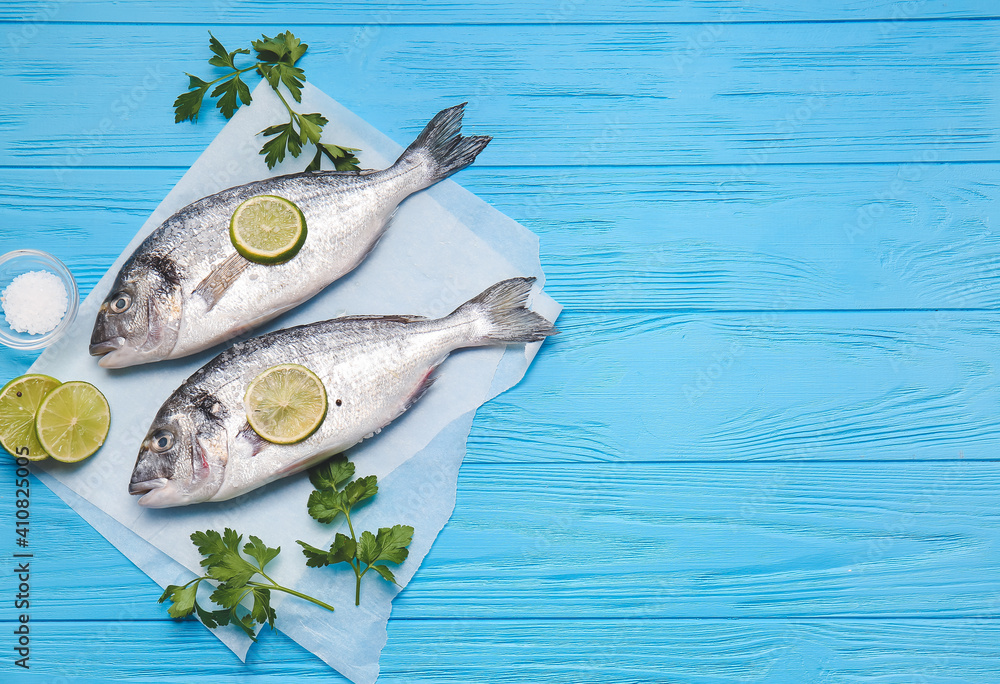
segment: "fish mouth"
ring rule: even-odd
[[[130,494],[141,495],[137,503],[141,506],[148,508],[165,508],[183,505],[190,502],[191,498],[179,490],[175,483],[165,478],[156,478],[151,480],[136,482],[130,482],[129,487]]]
[[[167,478],[155,478],[157,479],[137,482],[130,482],[128,488],[129,495],[145,495],[158,489],[165,487],[167,483]]]
[[[101,342],[89,344],[89,353],[93,356],[102,356],[121,348],[125,341],[123,337],[118,336]]]

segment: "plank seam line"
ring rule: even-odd
[[[584,27],[602,26],[625,27],[637,26],[776,25],[844,24],[962,22],[988,22],[1000,19],[998,15],[977,15],[971,16],[936,17],[896,17],[764,20],[639,21],[624,22],[615,21],[475,22],[378,22],[374,16],[371,21],[353,22],[301,22],[294,25],[327,28],[338,28],[364,27],[377,23],[383,27],[544,27],[549,28],[557,26]],[[14,25],[25,24],[41,26],[122,26],[215,27],[224,21],[226,27],[286,27],[286,25],[269,22],[232,21],[221,19],[214,22],[140,21],[92,21],[68,20],[0,19],[0,25]]]
[[[958,308],[936,307],[910,308],[868,308],[846,309],[720,309],[698,308],[671,308],[667,306],[655,308],[618,306],[612,311],[606,308],[588,307],[574,307],[567,304],[561,315],[580,313],[590,315],[600,314],[613,318],[621,314],[646,314],[660,316],[685,315],[727,315],[772,314],[816,315],[839,314],[851,315],[860,314],[953,313],[1000,313],[1000,308]],[[546,281],[546,291],[555,295],[560,295],[558,281],[550,277]],[[542,253],[542,266],[550,269],[553,265],[546,260],[547,255]]]
[[[537,467],[563,467],[567,466],[586,467],[623,467],[694,465],[721,465],[738,466],[742,468],[752,465],[793,465],[797,468],[814,465],[846,465],[869,464],[888,465],[977,463],[1000,463],[1000,458],[956,458],[896,459],[781,459],[769,458],[767,459],[728,459],[629,460],[581,461],[466,461],[462,466],[462,471],[481,468],[488,469],[500,467],[508,468],[512,465],[528,468]]]
[[[501,616],[485,617],[457,617],[435,616],[420,617],[392,616],[389,622],[504,622],[509,623],[520,622],[528,624],[542,622],[596,622],[619,623],[685,621],[742,621],[746,622],[797,621],[829,622],[860,621],[910,622],[949,621],[966,621],[977,622],[1000,620],[1000,615],[938,616],[903,616],[891,615],[847,615],[825,616],[821,615],[761,616],[676,616],[672,617],[648,616],[625,617],[615,616],[593,616],[505,617]],[[32,617],[30,621],[49,624],[110,623],[146,623],[150,624],[175,623],[174,618],[141,618],[128,620],[111,618],[90,618],[60,619]],[[17,619],[0,619],[0,624],[16,624]]]
[[[752,168],[809,167],[886,166],[906,166],[918,163],[922,166],[945,167],[951,165],[992,165],[1000,163],[1000,159],[932,161],[906,160],[874,161],[828,161],[806,162],[771,162],[759,163],[750,161],[725,163],[668,163],[650,164],[640,163],[625,165],[590,164],[534,165],[527,164],[507,165],[494,165],[484,164],[476,165],[473,170],[516,170],[535,169],[539,170],[586,169],[626,170],[633,169],[687,169],[694,168],[705,169]],[[88,170],[170,170],[187,171],[189,166],[179,165],[76,165],[69,167],[58,164],[0,164],[0,170],[61,170],[65,171]]]

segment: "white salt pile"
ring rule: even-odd
[[[60,322],[66,313],[68,306],[68,297],[66,289],[60,278],[52,273],[44,271],[30,271],[15,277],[0,296],[0,301],[6,320],[13,330],[24,333],[35,334],[44,334],[54,329]]]

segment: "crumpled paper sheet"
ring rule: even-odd
[[[284,550],[267,571],[281,583],[334,604],[335,614],[279,592],[272,595],[279,629],[356,683],[374,682],[378,675],[378,657],[387,639],[386,625],[398,588],[378,578],[365,578],[361,607],[354,607],[354,575],[345,568],[306,568],[297,538],[322,547],[347,525],[321,525],[307,515],[306,502],[311,486],[305,474],[286,478],[231,501],[160,510],[143,509],[126,490],[139,445],[160,405],[189,375],[219,352],[217,348],[189,358],[120,370],[101,369],[87,351],[96,311],[124,260],[165,218],[190,202],[217,191],[270,175],[260,155],[260,130],[287,117],[283,107],[265,83],[255,90],[253,104],[239,111],[162,202],[80,308],[78,319],[67,335],[39,357],[31,370],[66,380],[90,380],[106,394],[112,408],[112,428],[106,444],[95,457],[72,467],[48,461],[38,464],[38,477],[161,586],[184,583],[200,572],[200,556],[188,537],[195,530],[232,528]],[[539,279],[531,307],[553,321],[562,308],[539,289],[544,282],[535,235],[448,179],[404,201],[384,238],[360,267],[311,300],[253,334],[347,314],[397,314],[444,315],[494,282],[513,276],[532,275]],[[348,450],[359,476],[377,474],[381,490],[374,500],[354,516],[356,526],[370,530],[399,523],[414,525],[415,532],[408,559],[393,572],[405,587],[454,509],[457,475],[476,407],[520,380],[541,344],[456,351],[437,371],[438,380],[418,404],[375,437]],[[363,168],[384,168],[404,149],[308,83],[299,112],[322,112],[329,120],[323,139],[363,150],[359,155]],[[252,642],[233,627],[213,631],[243,660]],[[270,176],[303,169],[305,156],[277,167]],[[464,132],[486,134],[472,115],[465,120]]]

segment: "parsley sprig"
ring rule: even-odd
[[[355,466],[341,454],[310,471],[310,480],[315,488],[308,498],[308,513],[320,523],[332,523],[340,514],[346,518],[351,537],[337,533],[328,552],[299,540],[309,567],[320,567],[346,562],[356,574],[356,605],[360,605],[361,579],[370,570],[374,570],[385,579],[399,586],[392,571],[381,563],[390,562],[396,564],[402,563],[408,556],[408,547],[415,529],[407,525],[395,525],[390,528],[379,528],[376,535],[364,530],[359,541],[355,533],[351,513],[354,506],[374,496],[378,490],[376,475],[372,475],[348,482],[355,475]]]
[[[181,586],[169,585],[158,600],[161,604],[169,598],[172,603],[167,612],[171,617],[180,619],[196,613],[198,618],[209,628],[231,624],[238,626],[255,642],[254,625],[267,623],[273,630],[276,614],[270,603],[271,591],[281,591],[301,598],[331,611],[335,608],[319,600],[278,584],[264,572],[264,567],[279,554],[280,548],[268,548],[258,537],[251,535],[248,543],[243,546],[243,553],[255,560],[256,566],[240,554],[239,547],[243,537],[227,527],[221,536],[216,530],[196,531],[191,536],[192,541],[204,557],[200,564],[206,568],[206,575],[196,578]],[[197,602],[197,592],[200,584],[207,579],[219,583],[208,598],[222,608],[218,610],[206,610]],[[248,597],[252,597],[252,607],[248,610],[241,603]],[[265,581],[253,580],[258,575]]]
[[[210,33],[210,49],[213,55],[208,61],[211,65],[230,70],[215,80],[206,81],[189,73],[188,91],[178,96],[174,103],[176,123],[187,120],[196,121],[206,95],[214,85],[209,97],[218,98],[217,106],[227,119],[231,118],[242,104],[250,104],[252,100],[250,88],[241,77],[247,72],[255,71],[266,80],[280,99],[289,115],[289,122],[267,127],[261,132],[267,139],[260,152],[264,156],[269,170],[285,159],[286,152],[297,158],[301,153],[304,145],[314,144],[316,152],[305,171],[318,171],[325,155],[338,171],[359,170],[359,162],[355,155],[359,150],[321,142],[322,129],[329,121],[319,113],[300,114],[294,110],[279,88],[283,85],[295,102],[301,103],[301,90],[306,79],[304,70],[296,65],[309,46],[287,31],[272,37],[265,36],[250,43],[258,58],[254,64],[242,68],[236,64],[237,55],[250,55],[251,50],[243,48],[229,51]]]

